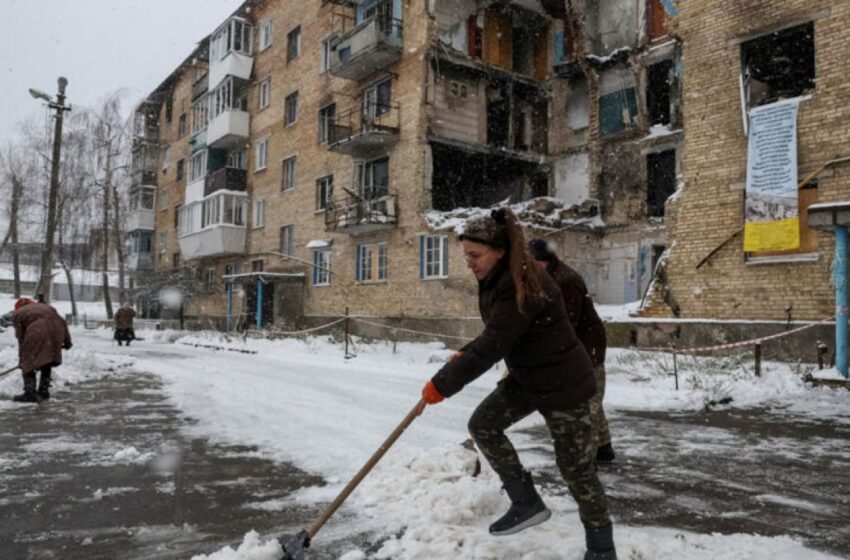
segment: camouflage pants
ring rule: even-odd
[[[587,401],[572,409],[556,410],[539,409],[524,400],[517,389],[514,381],[509,378],[500,382],[495,390],[477,407],[469,421],[468,428],[479,449],[502,481],[520,477],[523,471],[523,467],[513,446],[504,433],[507,428],[537,410],[543,415],[553,440],[557,466],[579,508],[579,516],[586,527],[604,527],[610,523],[604,489],[597,475],[594,462],[596,450],[589,406]]]
[[[603,402],[605,390],[605,368],[604,363],[594,367],[594,374],[597,390],[590,402],[590,410],[593,426],[596,445],[598,447],[611,443],[611,436],[609,430],[608,423],[603,406]]]

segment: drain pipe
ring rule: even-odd
[[[847,270],[848,230],[846,225],[837,225],[835,229],[835,257],[833,263],[833,281],[836,291],[836,369],[844,378],[848,378],[848,291]]]

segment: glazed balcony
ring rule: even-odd
[[[356,158],[363,157],[376,152],[385,151],[388,146],[398,141],[400,128],[400,107],[398,103],[383,104],[373,103],[366,105],[349,109],[340,114],[329,127],[328,150],[349,155]]]
[[[366,199],[349,195],[343,198],[329,201],[325,216],[326,230],[351,235],[373,232],[396,227],[398,223],[397,212],[397,195],[386,193]]]
[[[332,41],[331,50],[330,73],[336,76],[351,80],[357,81],[399,60],[402,54],[402,21],[388,16],[378,14],[367,19]]]
[[[179,238],[181,255],[187,260],[230,255],[240,255],[245,253],[246,230],[245,226],[237,226],[226,224],[219,224]]]
[[[130,253],[127,257],[127,267],[132,270],[141,271],[153,270],[153,260],[152,255],[149,251],[145,253]]]
[[[128,213],[126,221],[126,231],[130,232],[140,230],[146,230],[153,231],[155,228],[155,214],[154,210],[137,208]]]

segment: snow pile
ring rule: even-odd
[[[242,544],[235,550],[230,547],[225,548],[208,556],[202,555],[193,556],[191,560],[278,560],[283,556],[283,551],[280,545],[276,540],[272,540],[263,542],[256,531],[249,531],[245,536]]]
[[[721,357],[678,356],[677,363],[680,390],[675,389],[672,354],[609,348],[606,360],[606,409],[673,410],[697,410],[721,406],[738,407],[763,406],[796,415],[817,418],[829,417],[837,422],[850,424],[850,411],[841,392],[826,388],[814,388],[804,381],[805,376],[815,371],[814,364],[789,364],[763,361],[761,378],[754,375],[751,352]]]
[[[531,228],[558,229],[573,225],[595,228],[605,226],[599,215],[598,201],[589,199],[577,205],[565,206],[563,201],[549,197],[539,197],[509,206],[516,215],[521,226]],[[466,222],[470,219],[489,215],[491,208],[458,208],[447,212],[433,211],[425,212],[424,216],[431,230],[440,231],[453,230],[457,235],[463,232]],[[493,207],[504,205],[499,203]]]
[[[144,464],[148,462],[154,454],[150,452],[144,453],[139,452],[136,448],[131,446],[115,453],[112,457],[116,462],[126,464]]]
[[[547,523],[507,538],[495,539],[488,532],[488,525],[507,509],[510,501],[501,493],[499,479],[487,468],[475,479],[470,474],[475,454],[458,445],[419,451],[390,452],[350,498],[350,503],[357,511],[357,520],[333,518],[325,531],[342,528],[352,531],[373,527],[382,545],[373,554],[357,549],[346,550],[339,558],[349,560],[412,560],[425,558],[463,560],[493,559],[502,560],[521,558],[529,560],[581,560],[585,552],[584,533],[574,502],[568,498],[543,494],[554,516]],[[615,538],[620,558],[648,560],[738,560],[742,558],[781,560],[826,560],[833,557],[807,549],[793,538],[746,535],[703,535],[663,528],[620,526],[615,522]],[[281,552],[275,540],[264,541],[254,532],[250,532],[236,551],[229,547],[209,556],[197,556],[192,560],[277,560]],[[322,532],[316,536],[313,546],[321,548]]]

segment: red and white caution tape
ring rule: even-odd
[[[755,345],[769,340],[773,340],[786,337],[806,330],[816,326],[830,323],[834,319],[828,319],[818,322],[810,323],[791,330],[771,335],[743,341],[704,347],[678,348],[672,347],[650,347],[636,348],[637,350],[660,351],[679,354],[685,354],[706,353],[721,350],[731,349]]]

